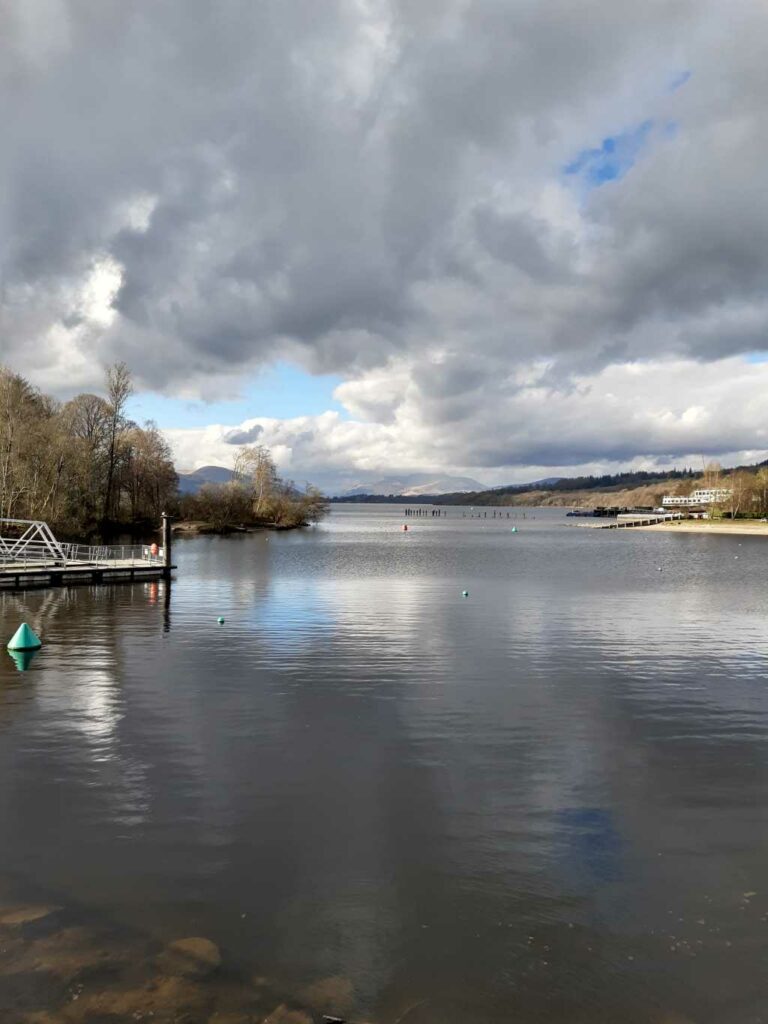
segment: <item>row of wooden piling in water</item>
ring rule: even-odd
[[[404,508],[404,516],[409,517],[417,517],[439,518],[448,516],[448,511],[441,509]],[[492,509],[491,519],[504,519],[527,518],[526,513],[518,514]],[[462,518],[488,518],[488,510],[482,512],[473,510],[469,513],[462,511]]]

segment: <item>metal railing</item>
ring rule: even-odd
[[[98,545],[92,546],[76,544],[62,544],[66,564],[81,564],[85,563],[103,566],[108,566],[116,562],[130,564],[141,565],[152,564],[163,565],[163,551],[160,547],[154,555],[150,545]]]
[[[164,554],[162,548],[153,554],[151,545],[87,545],[58,542],[45,522],[0,519],[0,569],[41,569],[92,566],[96,568],[126,567],[154,565],[163,566]],[[9,536],[9,531],[17,536]]]

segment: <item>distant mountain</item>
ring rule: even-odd
[[[414,496],[443,493],[447,491],[454,493],[483,489],[484,485],[473,479],[455,476],[432,476],[425,474],[407,474],[402,476],[374,479],[369,482],[359,482],[346,489],[334,485],[332,480],[318,479],[317,482],[326,493],[334,493],[349,497],[365,494]],[[233,479],[235,472],[222,466],[203,466],[192,472],[179,474],[179,491],[183,494],[196,494],[204,484],[223,484]]]
[[[341,497],[350,497],[365,494],[378,495],[419,496],[428,494],[457,493],[482,490],[484,485],[471,478],[448,476],[430,476],[423,474],[408,474],[397,477],[387,477],[358,484],[342,492]]]
[[[217,484],[225,483],[234,478],[234,471],[218,466],[204,466],[190,473],[179,473],[179,491],[183,494],[193,494],[198,492],[203,485],[208,483]]]
[[[541,487],[551,487],[564,478],[557,476],[555,477],[548,477],[533,481],[523,486],[531,488],[531,489]]]

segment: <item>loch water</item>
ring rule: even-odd
[[[219,945],[226,977],[264,976],[286,993],[331,976],[348,979],[343,1015],[384,1024],[534,1022],[758,1024],[768,1012],[768,539],[577,528],[558,508],[482,517],[466,509],[404,520],[402,507],[338,505],[320,526],[299,531],[177,540],[174,581],[0,594],[3,639],[28,620],[45,642],[23,673],[8,653],[0,652],[0,905],[47,902],[65,909],[69,922],[93,922],[158,945],[183,936],[204,936]],[[57,1008],[70,993],[14,987],[0,947],[0,1008]]]

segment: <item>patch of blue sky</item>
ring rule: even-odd
[[[766,350],[758,351],[754,351],[746,354],[744,358],[746,362],[754,364],[759,364],[768,362],[768,347]]]
[[[318,414],[331,410],[347,416],[345,408],[333,398],[333,391],[343,380],[337,375],[311,375],[289,364],[281,363],[247,380],[239,396],[231,400],[208,402],[181,399],[144,391],[133,396],[129,402],[128,415],[140,424],[151,419],[162,429],[201,427],[214,423],[235,424],[257,417],[286,418]]]
[[[680,89],[689,81],[692,76],[692,72],[689,70],[684,70],[673,75],[669,82],[668,87],[668,92],[674,92]]]
[[[605,137],[599,147],[582,150],[563,170],[566,175],[578,179],[590,188],[597,188],[609,182],[617,181],[625,175],[635,163],[640,153],[647,143],[650,134],[654,126],[654,121],[650,119],[623,133]]]

